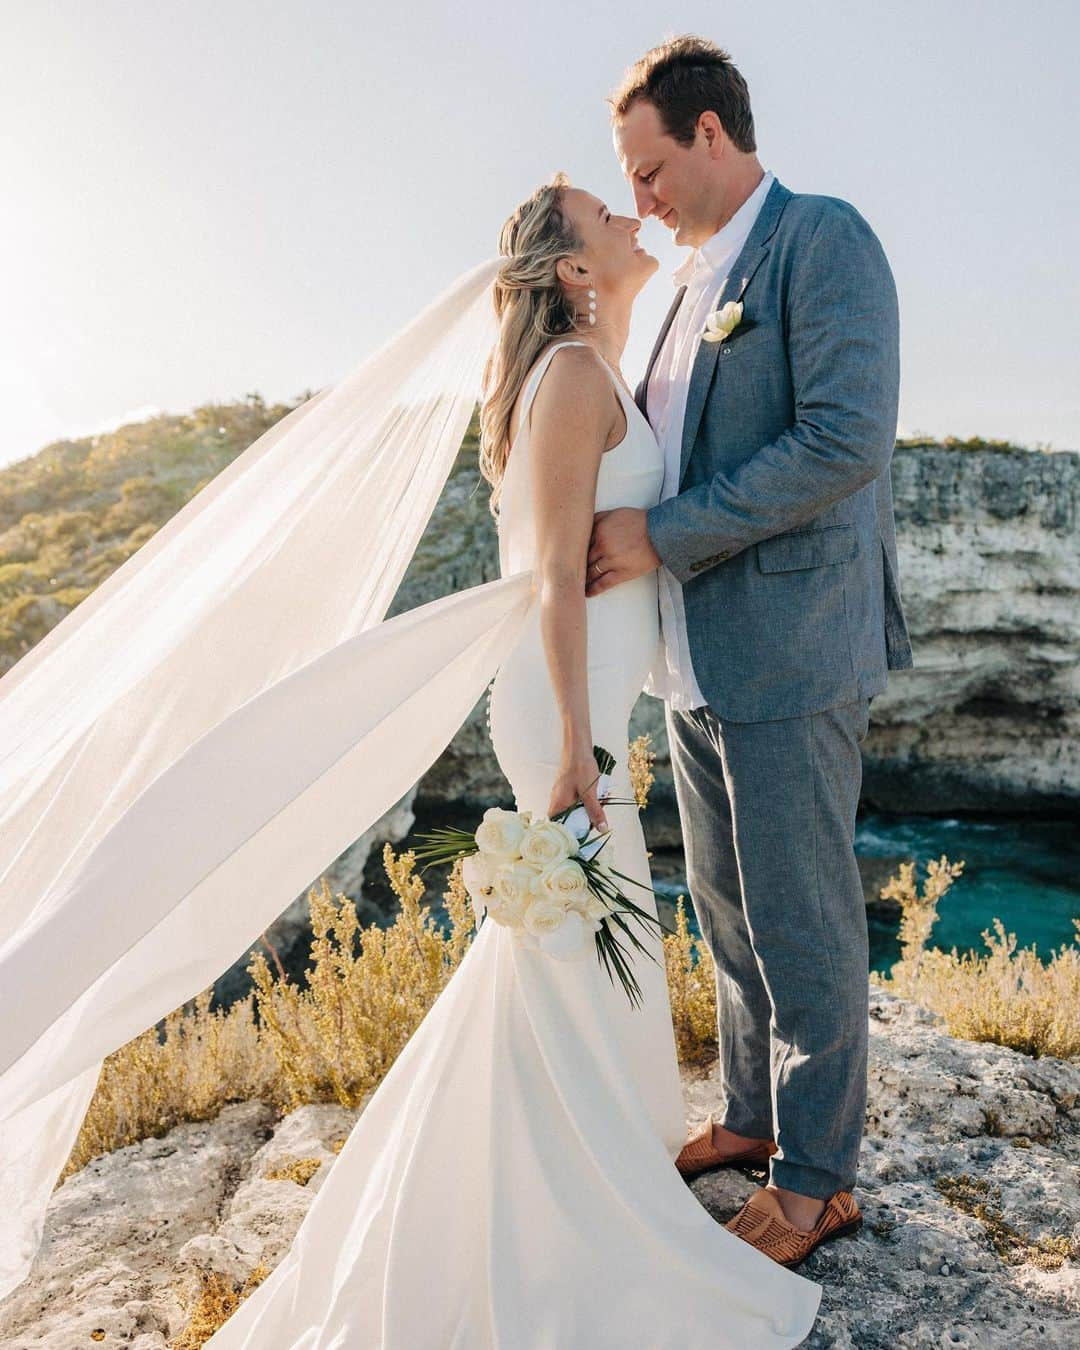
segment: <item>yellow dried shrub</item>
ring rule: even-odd
[[[212,993],[208,989],[164,1018],[161,1034],[153,1026],[107,1057],[75,1145],[57,1181],[57,1185],[95,1157],[149,1137],[160,1137],[181,1122],[212,1119],[228,1102],[260,1099],[280,1105],[277,1063],[253,1016],[253,995],[234,1003],[227,1011],[208,1011]]]
[[[170,1341],[170,1350],[199,1350],[232,1315],[253,1290],[271,1273],[268,1267],[261,1263],[253,1268],[242,1284],[237,1284],[218,1272],[201,1270],[198,1274],[198,1290],[194,1298],[187,1327]]]
[[[677,903],[674,934],[665,935],[663,939],[668,987],[679,1060],[684,1067],[704,1066],[717,1055],[717,1016],[715,968],[711,955],[704,941],[690,932],[684,899],[680,894]]]
[[[254,954],[249,969],[255,984],[262,1034],[272,1050],[290,1109],[305,1103],[331,1100],[356,1108],[376,1087],[460,963],[470,943],[471,913],[458,862],[454,867],[444,898],[451,928],[447,934],[430,916],[430,907],[421,904],[424,881],[414,874],[415,857],[411,849],[397,856],[387,843],[383,852],[383,864],[401,907],[394,924],[384,929],[374,924],[360,931],[354,903],[344,895],[333,898],[324,877],[320,891],[309,891],[313,932],[312,966],[305,971],[309,988],[278,980],[261,953]]]
[[[275,1181],[288,1181],[304,1187],[322,1166],[322,1159],[315,1157],[300,1158],[296,1157],[288,1157],[281,1160],[276,1167],[263,1173],[263,1179]]]
[[[463,959],[471,943],[472,915],[457,863],[443,895],[449,929],[433,922],[411,850],[398,855],[387,843],[382,862],[401,906],[393,925],[360,929],[354,905],[345,895],[333,896],[325,880],[309,891],[313,936],[307,989],[290,982],[257,951],[248,963],[255,991],[226,1010],[209,1011],[209,989],[173,1013],[107,1058],[75,1147],[61,1175],[61,1181],[94,1157],[150,1136],[160,1136],[182,1121],[211,1119],[229,1101],[262,1100],[282,1113],[305,1103],[333,1101],[354,1109],[371,1094]],[[938,952],[926,946],[936,917],[936,905],[964,868],[943,858],[928,864],[925,882],[917,886],[914,863],[904,863],[880,893],[900,903],[902,955],[888,977],[872,974],[875,983],[941,1013],[951,1034],[1009,1045],[1029,1053],[1074,1057],[1080,1050],[1080,948],[1063,946],[1045,966],[995,919],[995,934],[985,933],[987,956]],[[683,897],[679,897],[674,934],[664,937],[665,964],[680,1063],[685,1067],[705,1067],[716,1055],[716,993],[714,964],[704,941],[691,933]],[[640,805],[647,804],[651,757],[646,734],[630,745],[632,777]]]
[[[272,973],[262,953],[254,953],[248,965],[256,989],[226,1010],[209,1011],[210,989],[166,1016],[160,1029],[152,1027],[107,1057],[77,1140],[57,1185],[93,1158],[148,1137],[159,1137],[183,1121],[211,1119],[230,1101],[263,1100],[282,1113],[304,1103],[333,1100],[355,1107],[377,1084],[461,960],[470,943],[471,911],[457,864],[442,898],[452,926],[446,934],[431,921],[411,851],[397,856],[387,844],[382,860],[402,907],[393,924],[385,930],[373,925],[359,933],[355,907],[345,895],[332,896],[325,879],[308,893],[314,936],[308,991]]]
[[[630,742],[628,749],[628,768],[635,797],[639,807],[644,808],[647,804],[649,790],[655,780],[651,767],[656,755],[650,748],[651,737],[649,733],[643,733]]]
[[[921,889],[916,881],[914,863],[904,863],[879,893],[901,904],[901,956],[887,977],[873,971],[872,981],[941,1015],[950,1034],[967,1039],[1005,1045],[1033,1056],[1044,1055],[1071,1058],[1080,1054],[1080,921],[1074,921],[1075,933],[1072,945],[1063,943],[1044,964],[1034,946],[1018,950],[1016,938],[997,917],[982,934],[987,953],[943,952],[926,946],[935,921],[938,902],[962,872],[963,862],[952,864],[943,856],[938,862],[930,861]]]

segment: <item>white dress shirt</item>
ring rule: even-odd
[[[690,377],[706,321],[730,268],[745,243],[775,176],[770,171],[728,222],[685,261],[673,274],[674,285],[688,287],[651,373],[646,393],[647,414],[664,454],[665,468],[660,501],[678,494],[684,420]],[[661,635],[654,661],[642,690],[669,703],[674,710],[687,710],[707,703],[698,685],[691,663],[681,583],[664,564],[658,570]]]

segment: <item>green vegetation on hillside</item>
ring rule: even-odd
[[[185,415],[164,415],[96,436],[55,442],[31,457],[0,469],[0,675],[8,669],[223,469],[278,420],[312,395],[308,390],[292,404],[267,405],[257,393],[236,404],[206,404]]]
[[[164,415],[92,437],[54,442],[33,456],[0,469],[0,677],[209,482],[280,419],[313,395],[308,389],[292,403],[267,405],[257,392],[238,403],[202,405],[187,415]],[[444,518],[428,527],[433,531],[481,518],[483,530],[492,531],[484,493],[482,512],[465,500],[477,487],[477,419],[475,414],[454,466],[440,512]],[[452,561],[438,555],[439,568],[451,590],[455,584]],[[414,560],[409,577],[415,582],[427,565],[427,554]],[[417,599],[412,588],[401,597],[405,607],[433,597],[424,593]],[[427,542],[428,553],[438,553],[434,532]]]
[[[1007,453],[1026,454],[1049,451],[1051,446],[1039,443],[1032,447],[1022,445],[999,439],[986,439],[980,436],[974,436],[963,438],[948,436],[939,440],[929,436],[914,436],[897,439],[896,446],[901,449],[938,449],[992,451]]]

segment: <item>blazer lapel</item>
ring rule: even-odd
[[[645,374],[635,393],[635,402],[648,421],[646,405],[648,383],[662,347],[685,294],[686,286],[684,285],[677,290],[675,297],[663,322],[648,361]]]
[[[775,178],[743,247],[721,285],[713,306],[717,308],[728,300],[741,300],[754,275],[769,251],[770,243],[788,199],[792,194]],[[723,343],[700,340],[688,388],[681,446],[680,488],[699,429],[706,401]]]

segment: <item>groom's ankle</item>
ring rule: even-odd
[[[767,1129],[760,1133],[745,1133],[734,1129],[714,1119],[713,1126],[713,1146],[719,1148],[747,1148],[765,1142],[772,1142],[771,1128]]]

